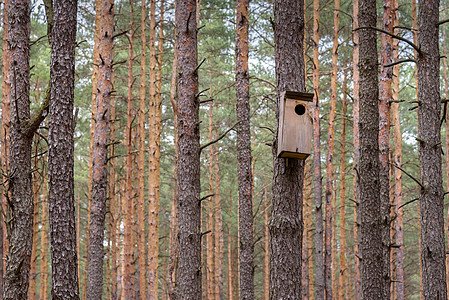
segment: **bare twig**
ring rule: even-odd
[[[222,134],[217,138],[216,139],[209,142],[204,145],[200,146],[200,147],[199,151],[201,155],[202,150],[216,143],[225,137],[229,132],[235,128],[240,122],[236,122],[236,123]]]
[[[403,172],[418,184],[419,184],[421,188],[425,190],[426,189],[424,185],[417,179],[407,172],[402,168],[397,165],[393,163],[388,163],[391,165],[395,167],[396,168],[397,168]]]

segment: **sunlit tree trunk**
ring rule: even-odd
[[[43,172],[42,193],[41,215],[40,220],[41,226],[40,255],[40,289],[39,291],[40,299],[46,299],[48,296],[48,251],[49,247],[48,236],[48,226],[49,222],[48,217],[48,204],[47,181],[46,171],[44,168]],[[44,155],[42,159],[46,162],[46,155]]]
[[[232,300],[234,300],[234,289],[233,280],[234,274],[233,259],[233,253],[232,249],[233,245],[232,226],[230,221],[229,221],[228,224],[228,228],[227,255],[228,264],[227,269],[227,299]],[[229,220],[232,218],[232,197],[230,193],[229,197],[229,201],[228,203],[229,209]]]
[[[215,238],[215,268],[216,266],[215,275],[215,300],[219,300],[223,299],[223,273],[224,245],[223,228],[222,213],[222,209],[221,202],[222,204],[221,189],[220,187],[221,183],[220,169],[219,158],[219,154],[217,150],[214,155],[215,165],[214,169],[215,173],[215,198],[214,196],[215,204],[215,222],[214,226]],[[216,130],[215,137],[218,138],[218,134]]]
[[[346,257],[346,187],[346,136],[347,92],[347,69],[344,73],[342,107],[341,118],[342,116],[341,131],[340,154],[340,213],[340,250],[339,248],[340,256],[340,274],[338,286],[338,299],[341,300],[345,299],[345,281],[347,272]]]
[[[264,279],[263,283],[264,289],[263,300],[269,300],[269,287],[270,283],[269,262],[270,257],[269,252],[269,225],[269,211],[270,204],[268,198],[268,189],[265,185],[264,192]],[[229,261],[229,265],[231,265],[230,263]]]
[[[303,195],[303,215],[304,220],[302,257],[302,299],[310,299],[310,282],[313,281],[313,273],[311,278],[310,276],[309,269],[309,260],[313,258],[309,256],[309,240],[307,239],[309,230],[311,232],[312,227],[308,217],[309,213],[309,209],[310,199],[312,197],[311,188],[311,168],[309,164],[310,163],[306,163],[305,170],[305,181]]]
[[[133,187],[134,164],[133,143],[132,123],[134,118],[132,85],[134,80],[133,71],[133,49],[134,39],[133,0],[129,0],[130,8],[130,30],[128,36],[129,41],[128,50],[128,70],[127,103],[127,112],[126,145],[126,195],[124,211],[124,234],[123,255],[124,259],[123,288],[124,299],[134,299],[135,285],[135,278],[134,249],[135,245],[133,240],[134,228],[133,218],[135,205],[134,204],[135,191]]]

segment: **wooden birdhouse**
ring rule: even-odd
[[[314,94],[289,91],[285,91],[281,95],[279,111],[278,136],[278,146],[277,153],[278,157],[287,158],[296,158],[304,160],[311,154],[312,142],[312,134],[313,130],[312,125],[312,103]]]

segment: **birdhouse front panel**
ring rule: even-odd
[[[310,155],[312,147],[312,134],[313,130],[312,123],[312,115],[311,106],[313,98],[313,94],[287,91],[287,92],[282,93],[281,98],[279,112],[278,149],[277,153],[279,157],[305,159]]]

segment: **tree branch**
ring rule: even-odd
[[[402,168],[393,163],[388,163],[391,165],[395,167],[396,168],[397,168],[403,172],[418,184],[422,187],[421,188],[425,190],[426,189],[424,185],[418,180],[410,174],[407,172]]]
[[[209,142],[201,146],[200,147],[199,151],[201,155],[202,150],[216,143],[222,139],[232,130],[240,123],[240,122],[241,121],[237,122],[231,127],[227,130],[221,135],[217,138],[216,139]]]
[[[385,68],[391,67],[399,64],[407,62],[411,62],[416,63],[416,60],[412,59],[403,59],[392,63],[384,65]]]
[[[24,131],[26,136],[32,136],[36,131],[39,127],[43,120],[44,120],[48,113],[50,98],[50,87],[48,87],[46,93],[46,95],[42,104],[38,110],[32,117],[29,122],[25,125],[25,129]]]
[[[409,40],[397,35],[391,33],[382,29],[375,27],[368,26],[366,27],[359,27],[353,30],[354,31],[360,30],[363,29],[369,29],[373,30],[378,31],[385,34],[397,39],[405,42],[411,46],[421,55],[422,55],[422,52],[420,48],[415,44]]]

